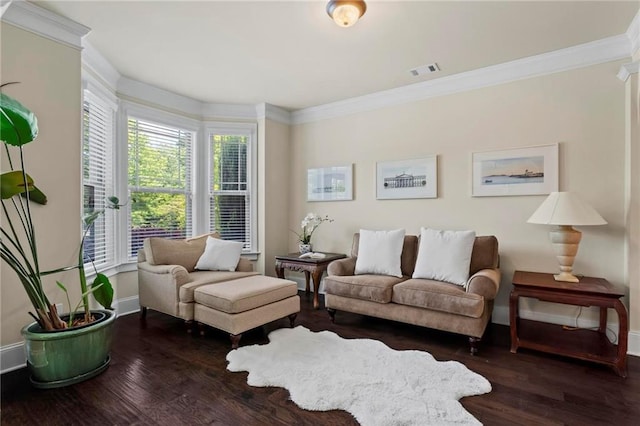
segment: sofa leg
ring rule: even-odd
[[[330,317],[330,321],[333,323],[335,323],[335,318],[336,310],[331,308],[327,308],[327,311]]]
[[[478,349],[479,343],[481,339],[476,337],[469,337],[470,350],[470,354],[473,356],[477,354],[478,353]]]
[[[147,311],[147,307],[141,306],[140,305],[140,310],[141,314],[140,319],[144,320],[145,318],[146,320]]]
[[[193,320],[185,320],[184,324],[185,326],[186,332],[189,334],[191,334],[193,330],[194,322]]]
[[[198,332],[200,336],[205,336],[206,330],[206,325],[200,322],[196,322],[198,328]]]
[[[297,316],[297,313],[293,313],[288,316],[288,318],[290,322],[290,327],[293,328],[294,326],[295,320]]]
[[[230,334],[230,337],[232,349],[236,349],[239,347],[239,343],[242,336],[242,334],[234,335],[235,334]]]

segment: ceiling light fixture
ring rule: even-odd
[[[366,3],[362,0],[330,0],[327,5],[326,10],[328,14],[336,23],[338,25],[342,27],[349,27],[355,24],[359,18],[363,16],[366,11]]]

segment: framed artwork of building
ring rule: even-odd
[[[434,155],[418,159],[378,162],[376,166],[376,199],[387,199],[435,198],[437,198],[437,156]]]
[[[353,200],[353,164],[345,166],[338,166],[308,169],[307,174],[307,201],[340,201]]]

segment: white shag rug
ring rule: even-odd
[[[465,410],[458,400],[463,397],[491,392],[491,385],[485,378],[471,371],[462,364],[455,361],[438,362],[427,352],[413,350],[397,351],[376,340],[364,339],[344,339],[331,331],[313,332],[302,326],[275,330],[269,334],[270,344],[241,347],[227,354],[228,370],[233,372],[248,371],[248,385],[262,387],[283,387],[289,391],[292,401],[303,409],[321,411],[340,409],[351,413],[362,426],[419,425],[477,425],[481,423]]]

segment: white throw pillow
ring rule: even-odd
[[[235,271],[239,261],[243,246],[243,242],[227,241],[215,238],[207,237],[206,246],[203,253],[196,264],[195,269],[202,270]]]
[[[376,274],[402,277],[401,266],[401,257],[404,241],[405,229],[397,229],[399,230],[383,231],[360,230],[360,235],[358,251],[358,255],[355,267],[355,274]]]
[[[448,282],[460,285],[465,285],[469,277],[470,264],[475,235],[475,231],[445,231],[421,228],[421,234],[417,260],[412,278],[422,278]]]

